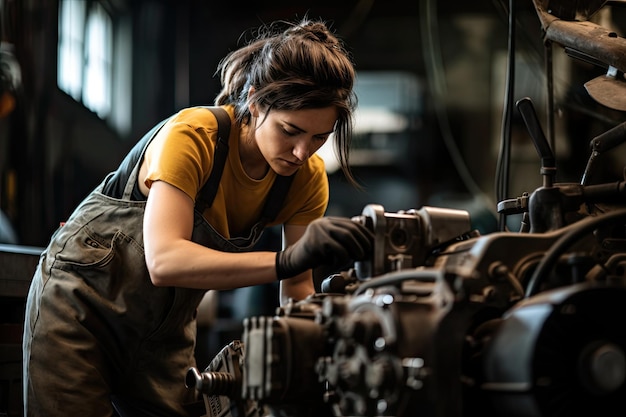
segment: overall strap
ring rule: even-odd
[[[207,107],[207,109],[213,113],[217,120],[218,126],[218,138],[216,142],[214,154],[214,160],[211,172],[208,179],[200,191],[196,201],[196,207],[201,213],[207,208],[211,206],[217,193],[222,174],[227,158],[229,147],[228,143],[230,131],[230,118],[227,112],[222,107]]]
[[[122,199],[126,199],[128,200],[132,199],[134,194],[139,195],[133,192],[137,186],[137,181],[139,174],[139,170],[141,165],[140,161],[142,161],[148,146],[152,140],[167,122],[169,118],[163,120],[149,131],[140,141],[140,147],[135,147],[121,165],[121,167],[127,166],[126,163],[133,167],[130,173],[123,190]],[[126,171],[122,168],[116,172],[115,177]],[[111,180],[112,185],[116,183]]]
[[[214,160],[211,172],[207,181],[200,191],[196,201],[196,209],[201,213],[212,205],[216,195],[224,167],[227,160],[229,148],[228,144],[230,129],[230,118],[227,112],[221,107],[205,107],[215,115],[218,123],[218,139],[216,143],[214,155]],[[261,221],[264,225],[274,220],[282,207],[291,184],[295,175],[283,176],[277,175],[268,195],[261,217]]]
[[[283,205],[291,184],[296,174],[289,176],[275,175],[277,176],[268,195],[261,217],[261,221],[263,224],[267,224],[275,219]]]

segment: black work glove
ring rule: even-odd
[[[373,233],[363,225],[355,222],[348,218],[336,217],[325,217],[315,220],[309,224],[303,236],[296,243],[277,253],[276,260],[276,266],[277,276],[279,280],[293,277],[307,270],[323,265],[330,266],[334,271],[344,267],[351,261],[360,261],[370,257],[373,246]]]

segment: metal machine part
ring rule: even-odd
[[[626,111],[626,83],[624,79],[624,73],[626,69],[626,56],[623,52],[626,48],[626,39],[614,31],[587,20],[604,6],[609,3],[623,6],[624,1],[613,1],[599,0],[583,1],[549,0],[532,0],[542,26],[545,43],[552,42],[563,47],[567,54],[574,58],[590,63],[606,70],[606,74],[597,77],[585,83],[584,87],[592,98],[604,106],[621,111]]]
[[[451,241],[466,238],[472,234],[470,217],[467,211],[444,208],[430,207],[425,206],[418,210],[413,209],[394,213],[385,212],[384,206],[376,204],[369,204],[363,210],[361,215],[352,219],[366,226],[374,232],[374,254],[371,260],[356,263],[355,268],[358,278],[365,279],[388,272],[417,267],[426,264],[428,256],[438,247],[447,244]]]
[[[503,415],[538,415],[544,416],[589,415],[617,416],[624,413],[626,389],[626,333],[619,322],[626,312],[626,288],[591,285],[586,283],[544,293],[512,308],[497,324],[484,355],[483,382],[481,389],[488,392],[487,396],[494,407]]]
[[[626,312],[626,210],[622,209],[605,214],[597,213],[548,233],[499,233],[453,239],[444,234],[445,245],[418,252],[429,265],[395,267],[377,276],[362,276],[348,284],[343,292],[317,294],[303,301],[288,303],[272,317],[252,317],[245,320],[238,372],[231,372],[230,386],[239,389],[235,395],[229,390],[232,401],[249,401],[261,415],[320,416],[526,416],[572,416],[572,410],[603,410],[603,415],[616,415],[626,410],[626,333],[618,321]],[[393,213],[379,214],[380,206],[367,208],[361,220],[370,226],[381,219],[394,219],[375,235],[387,237],[396,225]],[[429,228],[415,225],[426,217],[398,213],[411,233],[422,233]],[[209,369],[201,373],[190,370],[196,381],[214,381],[223,376]],[[207,399],[225,392],[204,384],[200,390]],[[391,253],[391,246],[382,244],[376,250]],[[437,241],[411,234],[413,241]],[[534,279],[535,292],[525,292]],[[450,212],[452,224],[459,214]]]

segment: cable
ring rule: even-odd
[[[508,48],[506,85],[503,114],[500,149],[498,154],[496,174],[496,194],[498,202],[508,198],[508,184],[510,172],[510,153],[511,131],[511,124],[514,95],[515,73],[515,36],[516,18],[515,13],[514,0],[509,0],[508,23],[509,30],[508,35]],[[499,218],[499,222],[498,226],[499,230],[504,231],[506,227],[506,214],[501,214]]]
[[[529,280],[526,290],[526,298],[534,295],[540,286],[542,278],[546,278],[558,259],[564,251],[583,236],[591,232],[602,224],[620,219],[621,218],[626,218],[626,209],[620,209],[599,216],[586,218],[575,224],[575,228],[566,233],[553,244],[548,252],[542,259]]]
[[[423,52],[427,77],[433,97],[433,103],[440,127],[443,140],[459,175],[465,186],[470,193],[482,200],[484,204],[492,214],[496,215],[495,203],[477,184],[464,161],[451,131],[450,124],[444,103],[446,94],[445,79],[445,70],[440,52],[441,48],[438,37],[436,0],[422,0],[420,4],[420,26],[422,30]]]

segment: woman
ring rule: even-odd
[[[280,300],[301,299],[314,292],[311,269],[325,264],[337,269],[366,258],[371,250],[371,232],[348,219],[323,217],[328,201],[328,183],[323,163],[315,153],[333,133],[342,165],[350,179],[347,158],[355,98],[353,92],[354,68],[343,46],[323,22],[304,20],[277,32],[274,25],[263,28],[256,40],[226,56],[218,68],[223,88],[216,100],[216,108],[186,108],[156,127],[140,141],[117,169],[79,205],[64,225],[56,231],[42,257],[30,288],[24,334],[24,416],[110,416],[116,414],[112,402],[140,404],[154,415],[186,415],[184,404],[192,400],[194,394],[184,386],[185,371],[194,364],[195,311],[206,289],[228,289],[280,281]],[[283,224],[284,250],[279,252],[251,251],[264,226]]]

